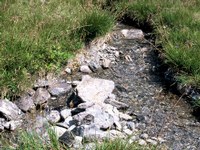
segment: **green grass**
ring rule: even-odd
[[[20,131],[22,132],[18,133],[18,137],[15,139],[15,143],[13,144],[14,143],[5,142],[9,139],[6,139],[0,136],[1,137],[1,141],[6,141],[4,142],[3,143],[3,147],[0,147],[3,150],[37,150],[66,150],[70,149],[70,148],[64,145],[59,142],[57,137],[54,131],[49,129],[48,131],[49,141],[46,141],[40,137],[37,133],[33,132]],[[136,142],[134,142],[130,144],[128,143],[129,139],[123,140],[125,139],[117,139],[113,140],[104,140],[104,141],[100,143],[97,140],[95,144],[94,150],[156,150],[156,146],[149,145],[143,146],[140,145]],[[83,148],[80,148],[80,150],[84,150],[85,144],[87,143],[83,143]]]
[[[68,58],[72,57],[76,50],[82,47],[87,42],[98,36],[103,35],[112,29],[116,20],[121,20],[125,15],[140,24],[148,23],[152,25],[156,36],[156,43],[164,48],[160,51],[164,54],[166,63],[177,69],[178,75],[177,79],[185,84],[189,84],[198,88],[200,87],[200,10],[200,0],[174,0],[170,1],[166,0],[90,0],[67,0],[53,0],[43,3],[38,0],[34,1],[14,0],[0,0],[0,83],[1,97],[17,95],[27,87],[31,85],[33,80],[39,75],[52,71],[58,70],[65,65]]]
[[[43,3],[39,0],[34,1],[14,0],[2,0],[0,3],[0,86],[1,96],[12,96],[18,94],[32,84],[34,77],[52,71],[59,70],[64,65],[65,65],[68,58],[72,57],[76,50],[81,48],[86,40],[91,40],[96,37],[104,34],[110,30],[113,26],[115,20],[110,16],[108,11],[100,9],[94,6],[85,5],[81,0],[76,1],[72,0],[53,0]]]

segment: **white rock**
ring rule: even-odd
[[[68,93],[69,91],[70,93],[71,87],[72,89],[71,85],[65,82],[61,83],[58,83],[50,85],[49,86],[48,90],[51,95],[54,96],[60,96]]]
[[[80,71],[84,73],[92,73],[91,69],[86,65],[82,65],[80,68]]]
[[[73,73],[72,72],[71,69],[67,67],[66,69],[65,67],[65,72],[69,74]]]
[[[103,103],[106,98],[111,94],[114,89],[115,86],[113,81],[109,80],[94,78],[93,78],[88,75],[84,75],[80,84],[79,83],[77,87],[78,95],[81,99],[82,98],[83,101],[90,102],[99,103]]]
[[[71,127],[67,130],[70,131],[71,131],[77,127],[75,125],[71,125],[73,126],[69,126]]]
[[[146,141],[142,139],[139,139],[138,144],[141,145],[147,145]]]
[[[51,113],[47,115],[47,120],[52,123],[56,123],[61,119],[60,114],[57,110],[53,110],[50,112]]]
[[[121,29],[121,33],[124,35],[125,39],[143,39],[144,37],[144,32],[143,34],[142,30],[136,29],[129,29],[131,30],[127,29],[123,29],[122,31]]]
[[[115,54],[114,52],[115,57],[119,57],[120,55],[119,51],[115,51]]]
[[[119,115],[120,118],[127,121],[130,120],[132,120],[132,117],[130,115],[126,114],[120,112]]]
[[[157,145],[158,144],[157,141],[150,139],[148,139],[145,141],[153,145]]]
[[[109,68],[110,66],[111,60],[109,59],[105,59],[107,58],[103,59],[102,67],[105,69]]]
[[[34,105],[32,97],[27,94],[25,95],[24,95],[19,99],[21,100],[16,101],[16,105],[23,111],[25,112],[30,111],[30,112],[35,109],[35,103]]]
[[[70,116],[71,116],[71,110],[69,109],[65,109],[60,112],[62,118],[65,119]]]
[[[73,147],[77,149],[81,149],[83,147],[82,143],[83,137],[79,136],[75,136],[74,140]]]
[[[122,131],[128,135],[132,135],[133,133],[130,129],[126,129]]]
[[[94,143],[88,143],[87,145],[86,143],[84,150],[95,150],[96,148],[96,144]]]
[[[144,133],[140,135],[140,138],[145,139],[149,138],[148,137],[148,134]]]
[[[121,131],[122,130],[122,126],[121,125],[118,121],[114,121],[114,123],[116,127],[117,130]]]
[[[8,130],[14,131],[15,129],[21,126],[23,121],[22,120],[18,120],[16,121],[12,120],[12,121],[7,122],[4,124],[4,128],[6,128]]]
[[[21,117],[22,112],[21,111],[17,106],[17,105],[6,99],[0,99],[0,114],[1,114],[6,118],[9,120],[17,120],[21,118],[22,116]]]

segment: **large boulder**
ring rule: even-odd
[[[6,99],[1,99],[0,102],[0,115],[3,115],[1,116],[0,117],[6,118],[8,120],[17,120],[21,118],[22,117],[21,113],[22,114],[21,110],[17,107],[17,105]]]
[[[113,81],[109,80],[94,78],[93,78],[88,75],[84,75],[82,78],[82,81],[78,84],[77,89],[77,93],[78,95],[83,101],[88,102],[103,103],[106,98],[111,94],[114,89],[115,85]]]

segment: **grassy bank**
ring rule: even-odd
[[[42,75],[49,71],[59,70],[61,66],[65,65],[68,58],[72,57],[76,50],[82,48],[86,39],[90,40],[107,32],[113,27],[114,19],[108,11],[100,9],[98,6],[95,6],[90,3],[86,3],[80,0],[76,1],[72,0],[60,0],[42,1],[38,0],[34,1],[14,0],[2,0],[0,3],[0,86],[1,96],[9,96],[18,94],[31,84],[35,76]]]
[[[46,72],[59,69],[63,65],[65,65],[68,58],[72,57],[76,50],[82,47],[84,43],[96,37],[104,34],[112,28],[116,20],[120,20],[125,16],[145,26],[147,22],[153,26],[157,44],[162,46],[162,52],[166,62],[177,70],[180,82],[198,87],[200,87],[200,10],[200,0],[174,0],[170,1],[166,0],[114,0],[110,1],[106,0],[92,0],[88,1],[80,0],[75,1],[71,0],[66,1],[62,0],[40,1],[26,1],[20,0],[16,1],[10,0],[2,0],[0,3],[0,84],[1,96],[12,95],[18,93],[27,87],[26,85],[31,83],[33,77]]]

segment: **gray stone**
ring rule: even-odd
[[[71,126],[71,123],[73,120],[72,116],[70,116],[66,118],[64,122],[66,124],[69,126]]]
[[[67,67],[66,69],[65,67],[65,72],[69,74],[73,73],[72,72],[72,70],[71,69]]]
[[[17,120],[21,118],[22,117],[21,113],[22,114],[21,110],[17,107],[17,105],[6,99],[0,99],[0,114],[4,116],[3,117],[7,119],[8,120]]]
[[[65,109],[60,112],[62,118],[65,119],[70,116],[71,116],[71,110],[69,109]]]
[[[51,85],[50,85],[48,90],[52,96],[61,96],[68,93],[72,89],[71,85],[65,82],[63,83],[59,83]]]
[[[42,79],[38,79],[34,85],[34,88],[38,88],[50,86],[48,85],[50,84],[48,80]]]
[[[109,96],[114,89],[115,86],[113,81],[109,80],[94,78],[93,78],[88,75],[84,75],[81,82],[77,87],[78,96],[84,101],[86,102],[103,103],[105,99]]]
[[[129,107],[129,105],[122,102],[117,101],[112,97],[114,96],[110,97],[110,96],[104,101],[106,104],[110,104],[118,109],[125,109]],[[113,95],[115,94],[110,94]]]
[[[99,62],[92,61],[90,62],[89,63],[89,67],[92,71],[93,72],[97,72],[101,67],[99,63]]]
[[[47,102],[50,98],[51,96],[47,90],[43,88],[38,88],[36,92],[33,97],[33,100],[36,106],[37,105],[41,106],[46,103],[47,103]]]
[[[107,58],[103,59],[102,66],[105,70],[106,69],[110,67],[111,61],[110,59],[105,59]]]
[[[53,130],[58,138],[62,136],[67,130],[68,129],[61,127],[57,126],[53,126],[49,128],[52,130]]]
[[[132,117],[130,115],[126,114],[120,112],[119,115],[120,118],[127,121],[132,120]]]
[[[93,124],[91,125],[84,125],[84,131],[83,135],[85,139],[86,137],[86,140],[90,140],[88,141],[97,139],[99,140],[102,140],[106,138],[107,138],[107,133],[99,129],[100,128]]]
[[[86,111],[80,113],[72,117],[75,119],[79,121],[80,122],[84,122],[84,124],[86,120],[88,115],[92,115],[94,119],[95,120],[91,120],[91,123],[93,123],[97,126],[102,129],[106,129],[110,128],[113,124],[114,123],[114,119],[111,115],[104,111],[105,110],[101,107],[102,106],[97,104],[87,109],[86,110]]]
[[[78,108],[85,109],[86,109],[93,106],[94,105],[96,104],[93,102],[84,102],[86,103],[82,103],[78,105]]]
[[[126,128],[128,129],[125,129],[122,131],[128,135],[132,135],[133,133],[130,129]]]
[[[139,139],[138,144],[140,145],[144,145],[142,146],[147,145],[146,141],[142,139]]]
[[[80,65],[80,71],[84,73],[92,73],[91,69],[86,65],[82,65],[81,67]]]
[[[157,145],[158,143],[156,140],[148,139],[147,138],[146,142],[152,144],[153,145]]]
[[[129,29],[131,30],[127,29],[123,29],[122,31],[121,29],[121,32],[123,35],[125,39],[144,39],[144,32],[143,34],[142,30],[136,29]]]
[[[127,124],[128,129],[133,130],[131,131],[135,130],[135,123],[131,121],[129,121],[125,124]]]
[[[114,126],[115,124],[116,130],[117,130],[121,131],[122,129],[122,124],[121,126],[120,122],[116,121],[114,121]]]
[[[12,120],[8,122],[7,121],[4,125],[4,129],[5,128],[8,130],[13,131],[17,128],[21,126],[23,121],[21,120]]]
[[[60,114],[57,110],[54,110],[50,111],[50,112],[47,116],[47,120],[51,123],[55,123],[59,122],[60,118],[61,120]]]
[[[75,139],[73,135],[70,131],[66,131],[63,135],[62,133],[62,136],[59,137],[59,141],[64,144],[68,146],[69,147],[73,147],[71,146],[75,143],[74,142]]]
[[[149,138],[148,137],[148,134],[144,133],[140,135],[140,138],[145,139]]]
[[[33,98],[27,94],[25,95],[24,95],[18,100],[20,101],[16,101],[16,104],[22,111],[27,112],[27,111],[32,112],[35,108],[35,104],[33,102]]]

